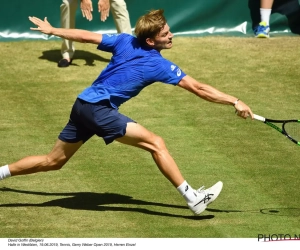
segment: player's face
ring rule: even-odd
[[[159,32],[153,40],[154,45],[153,47],[159,51],[163,49],[170,49],[172,46],[172,41],[173,35],[170,31],[170,27],[166,24],[163,29]]]

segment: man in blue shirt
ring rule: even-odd
[[[169,153],[162,138],[148,130],[131,119],[119,113],[117,109],[120,105],[136,95],[145,87],[155,82],[161,82],[178,86],[191,92],[203,99],[212,102],[228,105],[233,105],[238,115],[246,119],[249,115],[253,120],[253,113],[247,105],[235,97],[224,93],[206,84],[201,83],[186,74],[175,64],[162,57],[159,51],[172,48],[172,40],[173,36],[163,14],[163,10],[153,10],[141,17],[137,21],[135,31],[136,37],[127,34],[113,35],[103,35],[83,30],[56,28],[52,27],[45,17],[44,21],[35,17],[29,17],[30,21],[38,27],[30,29],[40,31],[40,32],[79,42],[97,44],[100,50],[111,52],[113,56],[109,64],[101,73],[91,86],[84,90],[77,98],[71,112],[69,122],[60,134],[58,139],[51,152],[47,155],[26,157],[16,162],[0,168],[0,180],[12,176],[21,175],[60,169],[85,142],[94,135],[102,137],[107,145],[115,140],[122,143],[140,148],[150,152],[161,173],[168,179],[184,198],[188,206],[195,215],[203,212],[209,204],[217,198],[222,189],[223,183],[220,181],[208,189],[201,188],[197,190],[193,189],[183,177],[176,163]]]

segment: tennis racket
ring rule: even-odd
[[[296,144],[300,146],[300,120],[292,119],[294,120],[274,120],[270,119],[254,114],[254,119],[262,122],[268,125],[287,137],[290,140]],[[281,127],[276,125],[273,123],[281,124]]]

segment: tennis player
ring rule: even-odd
[[[199,214],[205,210],[207,206],[217,198],[222,189],[223,183],[220,181],[208,189],[201,188],[196,190],[189,185],[182,175],[177,165],[169,153],[162,138],[148,130],[137,122],[119,112],[118,107],[122,104],[138,94],[145,87],[155,82],[160,82],[180,87],[208,101],[233,106],[241,118],[254,117],[251,109],[244,103],[236,97],[226,94],[206,84],[199,82],[186,74],[174,63],[162,57],[161,50],[172,48],[173,36],[164,16],[164,10],[152,10],[138,19],[135,30],[136,37],[124,33],[116,35],[99,34],[83,30],[58,28],[52,27],[46,18],[42,20],[35,17],[29,17],[30,21],[38,27],[30,29],[51,35],[78,42],[97,44],[97,49],[112,53],[112,58],[108,65],[100,74],[90,87],[86,88],[77,98],[71,111],[69,121],[59,135],[57,141],[52,150],[47,155],[29,156],[18,161],[0,168],[0,180],[12,176],[23,175],[60,169],[85,142],[95,135],[103,138],[107,145],[114,141],[144,149],[150,153],[162,174],[168,179],[184,198],[188,206],[194,214]]]

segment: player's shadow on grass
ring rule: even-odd
[[[79,66],[76,64],[76,60],[85,60],[85,65],[90,66],[95,66],[95,61],[104,62],[108,63],[110,60],[106,58],[100,56],[100,55],[86,51],[80,50],[76,50],[76,52],[74,55],[73,61],[71,65],[72,66]],[[46,51],[43,51],[43,55],[38,58],[41,59],[47,60],[51,62],[53,62],[57,64],[60,59],[62,59],[61,53],[60,50],[50,50]]]
[[[276,216],[285,216],[296,217],[300,217],[300,208],[264,208],[256,210],[223,210],[207,208],[206,211],[217,213],[256,213],[269,215]]]
[[[126,206],[119,206],[123,204],[125,205],[163,207],[169,208],[184,209],[184,210],[189,209],[185,206],[180,206],[154,202],[149,202],[135,199],[129,196],[113,193],[99,193],[87,192],[65,193],[52,193],[40,192],[28,191],[6,188],[0,188],[0,191],[5,192],[12,192],[33,195],[39,195],[47,197],[52,196],[65,196],[64,198],[60,198],[41,203],[22,203],[0,204],[0,208],[3,207],[59,207],[78,210],[102,211],[135,212],[158,216],[172,217],[196,220],[201,220],[210,219],[214,218],[214,215],[194,216],[193,215],[189,216],[179,215],[168,213],[155,211],[144,208],[134,207],[134,208]],[[110,205],[117,205],[115,206],[108,206]]]

